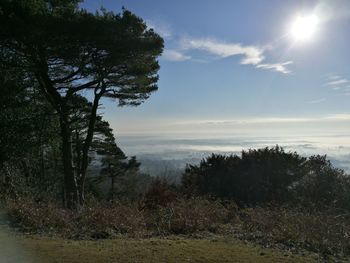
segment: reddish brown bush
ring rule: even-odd
[[[220,202],[207,200],[202,198],[193,198],[189,199],[178,199],[164,206],[160,206],[156,209],[146,211],[147,215],[145,218],[148,226],[156,229],[159,233],[166,234],[172,233],[175,234],[186,234],[204,231],[217,232],[221,225],[225,224],[229,219],[229,212]]]
[[[7,207],[8,213],[14,220],[18,227],[25,231],[35,233],[40,233],[55,234],[71,238],[106,238],[121,234],[144,236],[164,234],[187,234],[204,231],[216,232],[221,225],[225,224],[228,220],[229,213],[227,209],[218,202],[196,198],[194,199],[177,199],[162,206],[158,205],[151,208],[141,208],[134,204],[111,203],[103,204],[87,205],[85,208],[78,212],[62,209],[52,204],[36,203],[32,201],[8,202]]]
[[[74,226],[70,219],[74,215],[71,211],[62,209],[58,207],[51,203],[39,203],[31,201],[32,200],[27,201],[21,200],[13,201],[9,200],[6,205],[9,216],[14,219],[14,223],[18,226],[25,231],[40,233],[53,233],[59,231],[63,233],[70,232],[70,229],[75,227]]]
[[[145,193],[143,199],[141,203],[141,207],[144,209],[155,209],[159,207],[164,207],[175,200],[177,196],[177,195],[173,186],[169,185],[169,184],[165,179],[157,178],[156,178],[152,184],[149,187]]]
[[[70,238],[105,238],[120,234],[126,234],[136,235],[145,230],[143,216],[138,209],[136,205],[125,205],[120,203],[116,203],[105,205],[87,205],[85,208],[78,212],[62,209],[50,203],[37,203],[30,201],[15,202],[13,201],[7,204],[8,213],[14,220],[18,227],[25,231],[36,233],[56,234]]]

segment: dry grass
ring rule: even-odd
[[[256,262],[262,263],[293,262],[319,262],[317,254],[309,254],[300,255],[274,249],[268,249],[235,240],[214,239],[210,240],[201,240],[180,238],[158,239],[160,238],[144,239],[134,239],[120,238],[111,240],[91,241],[69,241],[60,239],[40,238],[29,237],[22,240],[21,242],[24,249],[31,251],[37,260],[36,262],[45,263],[90,263],[101,262],[106,263],[131,262],[135,263],[142,262],[165,262],[169,263],[190,262],[216,262],[214,263],[227,262],[247,263]]]
[[[15,226],[28,233],[56,235],[67,238],[78,239],[94,238],[95,239],[112,237],[120,234],[141,235],[145,229],[145,225],[143,215],[136,205],[117,203],[103,205],[101,204],[90,205],[78,212],[60,208],[51,203],[38,203],[30,201],[12,201],[7,203],[7,209],[9,216],[13,219]]]
[[[229,215],[229,211],[221,204],[219,202],[206,200],[201,198],[192,198],[190,199],[179,199],[164,206],[159,206],[149,210],[145,210],[145,219],[150,229],[156,229],[158,234],[189,234],[206,231],[217,233],[222,225],[228,220]]]
[[[40,234],[42,233],[47,234],[58,235],[66,238],[81,239],[91,238],[95,239],[104,238],[109,238],[124,234],[135,237],[153,236],[175,234],[190,234],[204,231],[217,232],[222,224],[224,224],[228,219],[229,214],[227,209],[218,202],[210,201],[200,198],[194,198],[192,199],[177,199],[170,203],[163,205],[158,205],[151,208],[140,207],[135,204],[124,204],[116,202],[103,205],[103,204],[88,205],[79,212],[75,212],[63,209],[49,203],[37,203],[29,201],[16,201],[8,202],[7,207],[8,214],[14,219],[15,225],[25,232]]]
[[[242,225],[241,232],[246,239],[254,240],[262,244],[282,244],[290,248],[296,248],[301,247],[325,255],[335,255],[342,256],[350,254],[350,215],[342,215],[336,214],[332,211],[327,211],[319,212],[315,211],[311,212],[300,211],[295,209],[277,207],[261,208],[247,209],[242,215]]]
[[[146,208],[135,204],[112,203],[103,205],[99,204],[87,206],[80,212],[74,212],[58,208],[52,204],[46,204],[30,202],[8,202],[7,207],[8,214],[16,221],[16,225],[24,232],[81,240],[115,238],[120,236],[138,238],[178,235],[193,236],[208,238],[214,234],[232,238],[237,237],[243,240],[248,240],[266,247],[277,247],[286,250],[299,251],[306,250],[318,253],[323,256],[333,255],[339,258],[350,256],[350,217],[343,215],[339,216],[329,212],[307,212],[289,208],[275,207],[262,208],[258,207],[239,211],[235,205],[224,205],[217,201],[206,200],[202,198],[182,199],[177,198],[171,202]]]

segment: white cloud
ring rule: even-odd
[[[184,54],[178,51],[169,49],[165,49],[163,53],[162,58],[169,61],[183,61],[191,59],[191,57]]]
[[[224,58],[232,56],[242,55],[243,59],[241,60],[241,64],[251,64],[255,65],[258,64],[264,60],[263,49],[255,46],[244,46],[240,44],[234,43],[228,43],[220,42],[215,40],[207,39],[194,39],[186,38],[182,40],[182,49],[187,50],[195,49],[205,51],[217,56]]]
[[[283,62],[279,63],[262,63],[265,59],[265,48],[257,46],[247,45],[247,46],[237,43],[231,43],[221,42],[216,40],[210,39],[196,39],[186,38],[181,41],[181,46],[183,51],[194,50],[199,50],[204,51],[221,58],[225,58],[233,56],[242,56],[244,57],[240,60],[240,64],[249,65],[253,65],[259,69],[265,69],[274,71],[286,74],[291,72],[286,66],[292,64],[292,61]]]
[[[341,79],[339,79],[327,82],[325,85],[330,86],[335,86],[343,84],[347,84],[349,81],[347,79],[343,78]]]
[[[283,63],[264,64],[259,64],[255,66],[258,68],[265,69],[269,69],[286,74],[291,72],[287,69],[286,65],[289,65],[293,63],[292,61],[288,61]]]
[[[322,103],[322,102],[326,101],[326,98],[323,98],[315,100],[307,101],[307,103],[312,104]]]
[[[196,38],[186,37],[181,39],[180,40],[180,47],[173,49],[166,49],[163,54],[162,58],[169,61],[179,62],[182,61],[191,60],[199,62],[207,62],[200,58],[194,58],[187,54],[191,51],[196,50],[203,51],[220,58],[225,58],[235,56],[241,56],[240,64],[247,65],[252,65],[259,69],[269,70],[285,74],[292,72],[285,66],[292,64],[292,61],[272,63],[265,62],[265,53],[270,51],[274,48],[269,45],[264,46],[250,45],[245,45],[238,43],[226,42],[208,38]],[[162,36],[165,40],[171,40],[173,36],[170,26],[162,21],[150,20],[146,20],[147,26]]]
[[[346,78],[339,75],[333,74],[328,74],[326,83],[322,86],[324,86],[328,87],[336,91],[339,91],[343,93],[343,95],[347,96],[349,95],[350,81]]]
[[[203,51],[220,58],[225,58],[235,56],[241,56],[240,64],[247,65],[252,65],[259,69],[271,70],[285,74],[290,73],[290,70],[285,66],[292,64],[292,61],[273,63],[265,63],[265,51],[271,51],[272,47],[268,46],[245,45],[238,43],[232,43],[220,41],[213,39],[199,39],[187,37],[180,40],[180,48],[174,49],[166,49],[163,54],[162,58],[169,61],[173,61],[177,62],[182,61],[191,60],[199,62],[203,62],[202,58],[193,58],[185,53],[187,53],[192,50],[198,50]],[[153,29],[165,39],[172,39],[172,33],[169,25],[163,22],[151,20],[146,20],[148,27]]]

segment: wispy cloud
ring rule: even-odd
[[[286,61],[288,62],[278,63],[269,64],[263,63],[265,64],[259,64],[255,66],[258,68],[264,69],[268,69],[272,70],[286,74],[292,72],[288,69],[287,69],[286,65],[289,65],[293,63],[292,61]]]
[[[191,57],[184,54],[176,50],[169,49],[165,49],[163,53],[162,58],[169,61],[183,61],[191,59]]]
[[[326,83],[325,85],[330,86],[335,86],[343,84],[346,84],[350,82],[348,80],[343,78],[344,79],[339,79],[331,81]]]
[[[210,38],[200,38],[184,37],[174,36],[170,26],[164,21],[146,19],[147,26],[159,34],[166,40],[179,43],[177,47],[170,49],[165,49],[162,59],[174,62],[179,62],[189,60],[199,62],[203,62],[203,58],[194,57],[190,52],[196,50],[201,51],[219,58],[224,58],[236,56],[240,56],[241,58],[239,63],[243,65],[252,65],[258,69],[269,70],[285,74],[291,73],[291,71],[286,67],[294,62],[290,61],[284,62],[266,62],[266,53],[271,51],[274,48],[268,45],[264,46],[252,45],[245,45],[240,43],[226,42]]]
[[[240,56],[241,58],[239,63],[243,65],[252,65],[257,68],[261,69],[274,71],[285,74],[292,72],[286,67],[294,62],[291,61],[272,63],[266,62],[266,53],[274,49],[270,46],[246,45],[239,43],[226,42],[209,38],[197,38],[185,37],[181,39],[175,39],[179,45],[175,48],[165,50],[162,57],[165,60],[176,62],[190,60],[199,62],[203,62],[203,58],[195,58],[188,54],[194,50],[199,50],[220,58],[224,58],[236,56]],[[174,41],[171,27],[163,21],[153,20],[146,20],[147,27],[154,29],[154,31],[158,33],[166,40]]]
[[[220,58],[225,58],[235,56],[242,56],[242,59],[240,60],[240,64],[247,65],[252,65],[259,69],[270,70],[286,74],[292,72],[285,66],[292,64],[292,61],[283,62],[279,63],[265,63],[265,53],[266,49],[262,47],[250,45],[243,45],[239,43],[229,43],[211,39],[202,39],[184,38],[181,42],[181,49],[184,51],[194,50],[198,50],[206,52]]]
[[[337,91],[337,90],[346,92],[348,92],[344,94],[347,95],[349,92],[348,88],[350,87],[350,82],[348,79],[337,74],[331,74],[327,75],[326,81],[324,85],[325,86]]]
[[[310,100],[312,101],[307,101],[307,103],[312,104],[322,103],[322,102],[326,101],[326,98],[320,98],[322,99]]]
[[[231,56],[242,55],[243,57],[240,64],[251,64],[255,65],[258,64],[264,60],[263,49],[255,46],[244,46],[240,44],[232,43],[225,43],[214,40],[206,39],[194,39],[186,38],[182,40],[181,45],[184,50],[189,50],[193,49],[205,51],[222,58],[230,57]]]

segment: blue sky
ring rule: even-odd
[[[246,0],[242,1],[222,0],[218,1],[192,0],[150,0],[146,1],[134,0],[115,1],[111,0],[87,0],[82,6],[92,12],[102,6],[108,10],[120,12],[122,5],[144,19],[149,27],[152,27],[165,38],[165,52],[160,59],[159,90],[141,106],[134,108],[117,108],[115,103],[108,101],[102,111],[119,134],[143,133],[156,134],[175,132],[183,133],[212,132],[255,131],[269,127],[282,133],[290,131],[303,133],[303,128],[308,127],[308,131],[331,130],[335,133],[345,133],[350,127],[350,47],[350,1],[344,0],[315,1],[277,0]],[[319,20],[316,31],[309,41],[297,42],[290,35],[290,26],[296,18],[297,14],[304,16],[316,14]]]

